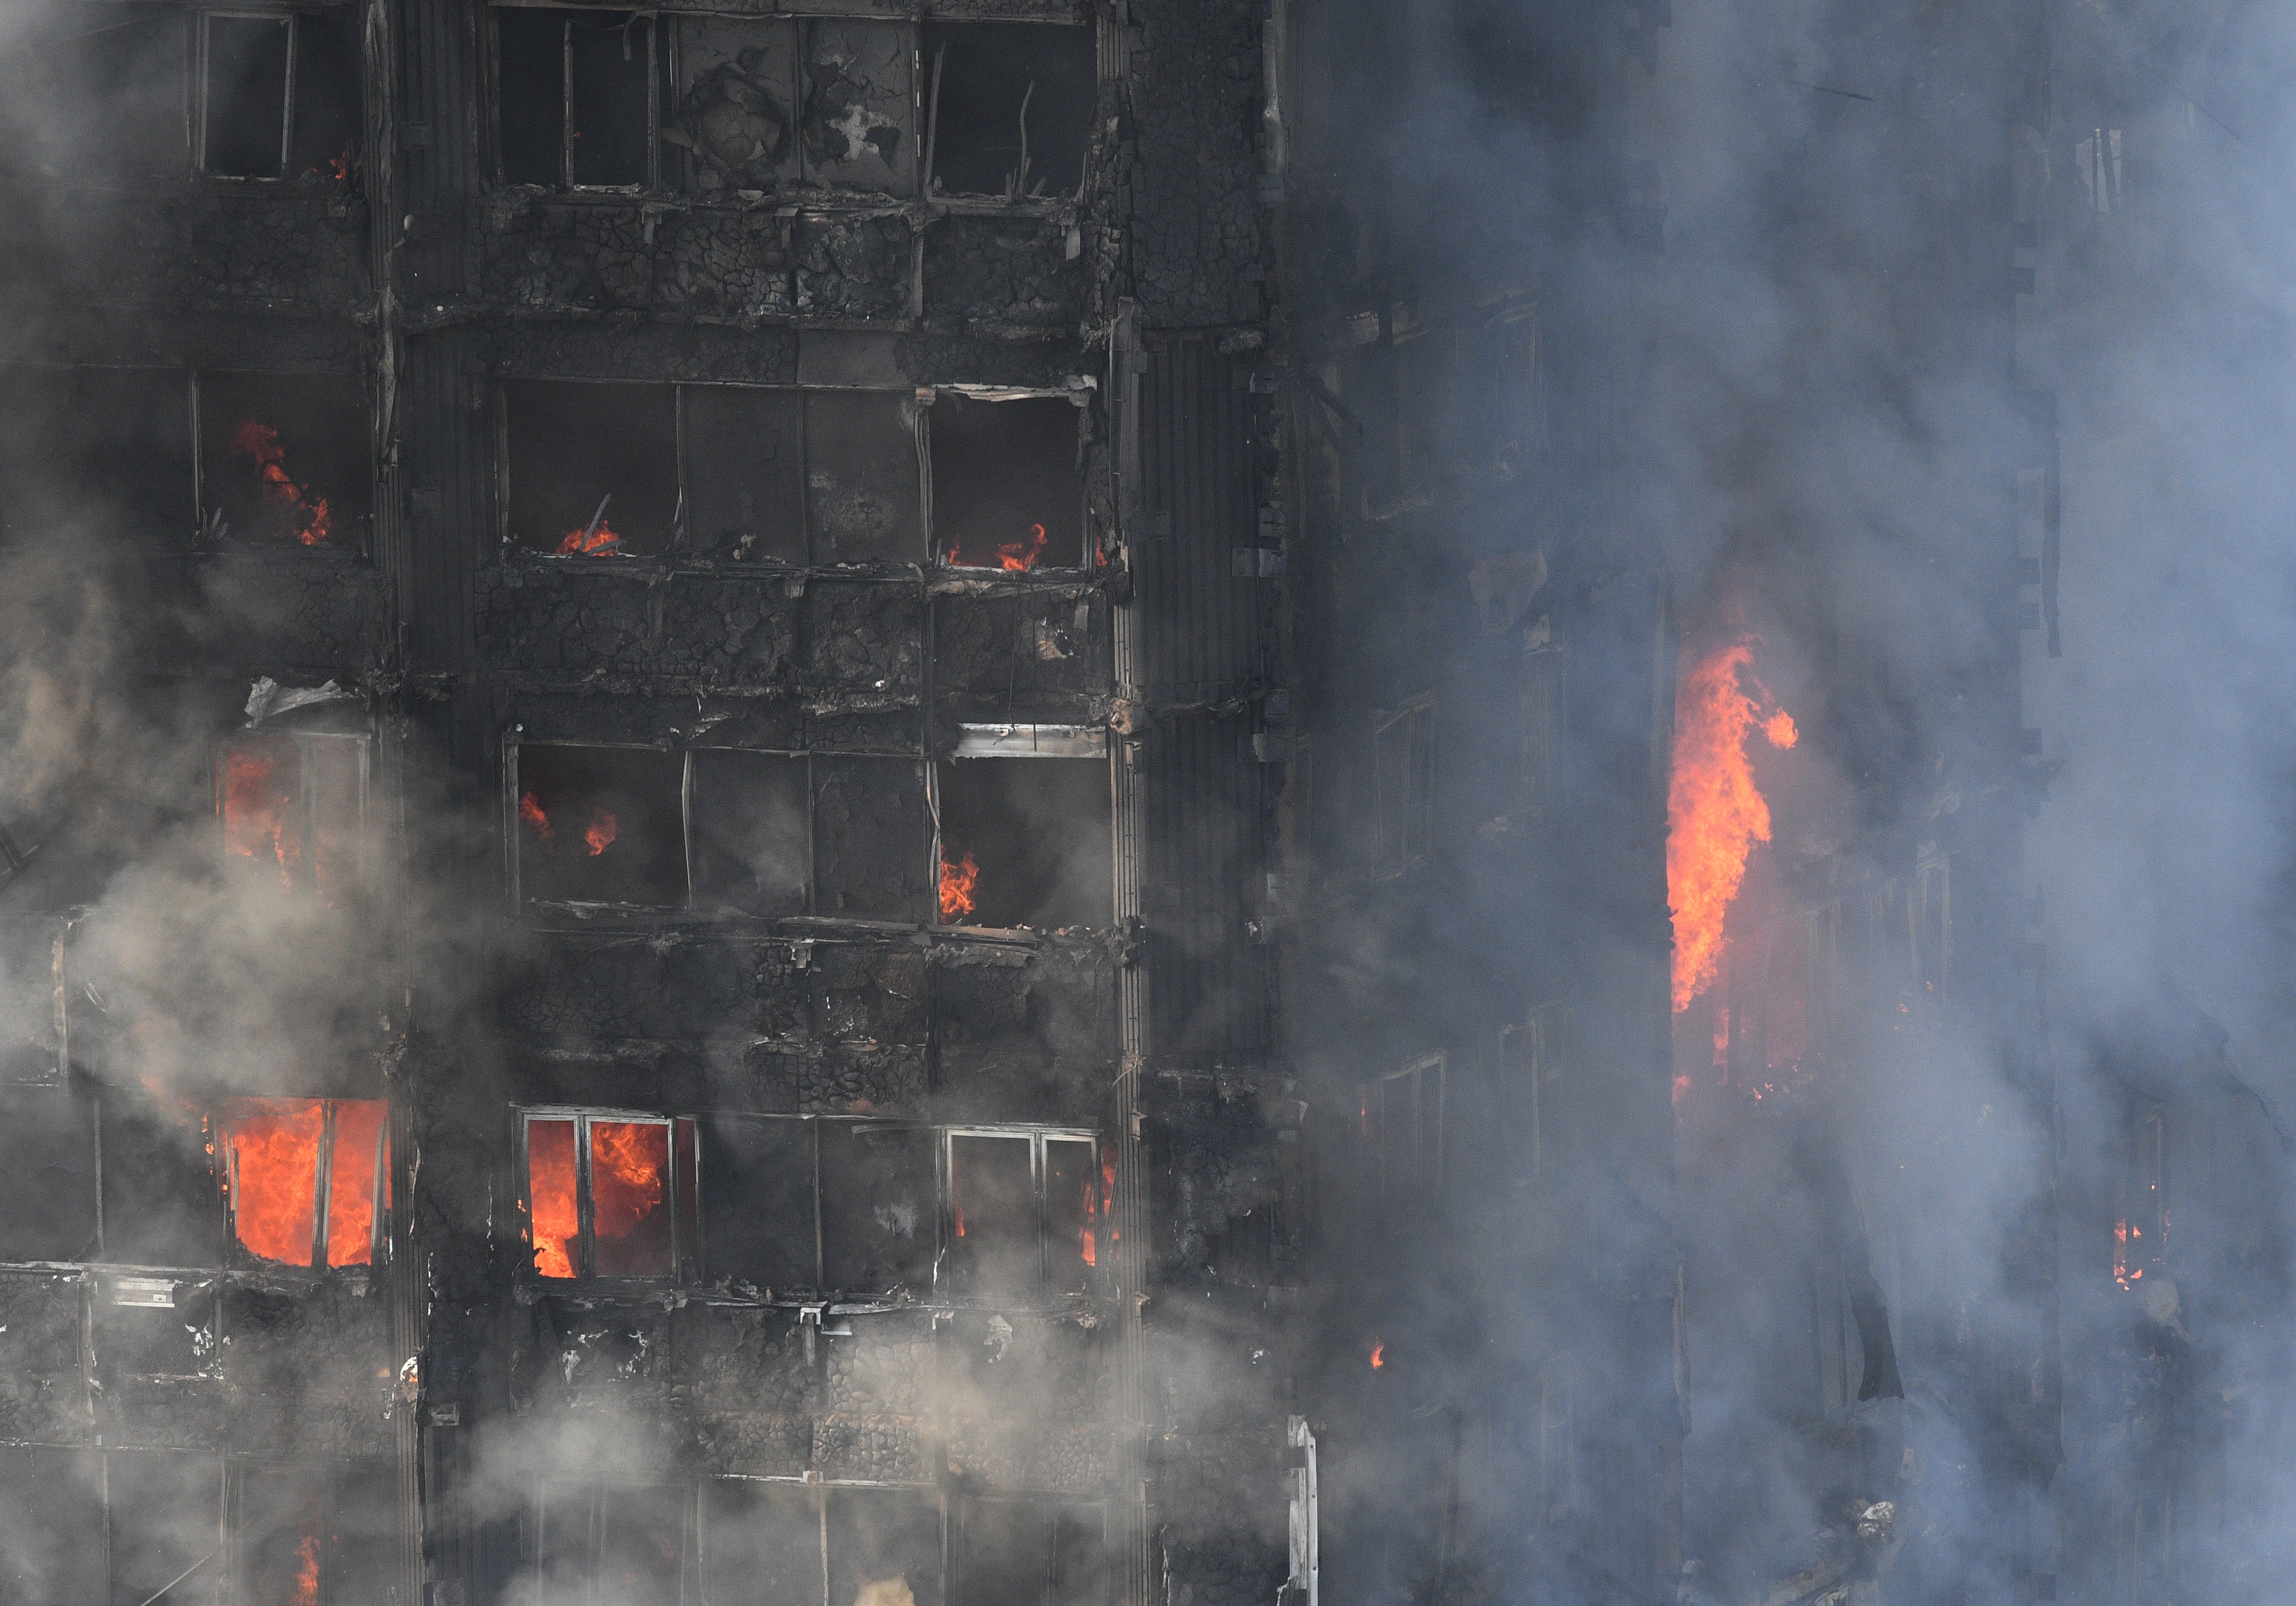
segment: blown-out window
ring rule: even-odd
[[[248,14],[209,12],[199,18],[198,133],[200,168],[206,173],[228,177],[280,179],[311,172],[342,180],[354,159],[360,120],[358,50],[350,18],[323,13]]]
[[[518,895],[527,904],[600,903],[772,918],[807,914],[879,919],[920,919],[930,894],[925,786],[921,764],[900,759],[702,750],[680,754],[650,749],[526,743],[512,749],[507,824]]]
[[[496,12],[498,149],[503,179],[512,184],[632,190],[655,183],[655,120],[659,114],[660,78],[667,67],[654,18],[641,12],[505,7]]]
[[[372,474],[364,393],[357,379],[343,375],[209,371],[196,376],[202,515],[207,539],[358,549],[372,503]]]
[[[219,1111],[219,1156],[234,1241],[242,1250],[261,1260],[293,1266],[348,1266],[373,1264],[384,1240],[390,1189],[386,1107],[382,1100],[247,1099],[232,1101]]]
[[[779,1290],[822,1289],[860,1293],[939,1285],[947,1294],[1023,1296],[1084,1291],[1113,1248],[1113,1150],[1086,1132],[987,1127],[938,1129],[893,1122],[785,1116],[720,1116],[704,1122],[705,1173],[701,1195],[707,1231],[706,1271],[710,1281],[729,1277]]]
[[[1106,927],[1113,917],[1112,782],[1101,729],[1041,726],[964,726],[953,760],[936,765],[934,799],[939,843],[938,912],[944,924],[1003,927]]]
[[[532,1563],[537,1575],[536,1600],[593,1602],[596,1606],[679,1606],[685,1559],[685,1494],[675,1486],[603,1484],[586,1480],[551,1479],[543,1482],[534,1513]]]
[[[217,802],[226,856],[291,887],[312,889],[331,901],[354,885],[362,863],[369,743],[354,735],[254,731],[235,736],[224,744],[217,763]]]
[[[933,22],[925,29],[922,51],[926,79],[928,160],[934,193],[990,194],[1011,200],[1063,195],[1081,183],[1096,92],[1096,45],[1090,27],[1030,23]]]
[[[1104,1514],[1099,1506],[1014,1498],[968,1500],[956,1513],[951,1547],[955,1558],[952,1606],[1098,1606],[1106,1599],[1107,1567]]]
[[[1066,398],[1031,397],[991,401],[946,390],[939,394],[930,413],[932,519],[939,555],[948,566],[1021,572],[1041,568],[1077,568],[1084,563],[1085,498],[1079,425],[1084,411]]]
[[[691,1270],[699,1250],[698,1149],[694,1121],[633,1114],[540,1110],[524,1113],[525,1206],[532,1264],[542,1278],[665,1279]]]
[[[1428,1054],[1361,1090],[1361,1119],[1364,1135],[1368,1139],[1382,1190],[1392,1198],[1431,1190],[1439,1184],[1443,1162],[1446,1088],[1446,1056]]]

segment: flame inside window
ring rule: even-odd
[[[669,1165],[668,1126],[657,1123],[594,1122],[590,1126],[594,1239],[598,1274],[607,1276],[665,1275],[671,1268],[670,1215],[667,1186]]]
[[[225,754],[222,808],[226,853],[275,864],[283,885],[292,885],[302,859],[300,811],[296,806],[301,793],[300,757],[291,743],[248,740],[234,745]]]
[[[373,477],[366,401],[357,381],[346,375],[204,372],[197,376],[202,468],[201,480],[201,515],[211,537],[310,548],[355,544],[371,504]]]
[[[964,852],[960,860],[953,862],[945,845],[939,866],[939,917],[944,923],[961,923],[974,912],[977,902],[975,892],[980,872],[975,856],[970,850]]]
[[[233,739],[222,754],[218,790],[226,855],[249,861],[285,886],[308,888],[332,903],[354,878],[361,851],[365,778],[365,742],[351,736],[300,736],[253,731]]]
[[[233,431],[230,455],[248,460],[258,478],[261,498],[272,513],[266,533],[291,539],[307,547],[326,539],[332,532],[332,518],[328,498],[291,478],[285,466],[286,449],[280,444],[278,428],[252,418],[242,420]]]
[[[575,1124],[571,1119],[537,1119],[529,1123],[527,1134],[530,1228],[535,1268],[544,1277],[570,1278],[576,1275],[575,1257],[579,1231]]]
[[[234,1101],[225,1112],[226,1188],[230,1198],[234,1231],[242,1247],[260,1258],[289,1265],[311,1266],[321,1251],[327,1266],[365,1265],[373,1261],[379,1181],[387,1193],[383,1101],[297,1099],[253,1099]],[[324,1209],[324,1245],[317,1231]]]

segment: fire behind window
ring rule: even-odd
[[[367,745],[357,736],[251,732],[226,742],[218,761],[217,801],[226,858],[246,861],[266,877],[274,875],[286,886],[313,889],[332,902],[356,885],[363,841]]]
[[[1021,572],[1040,568],[1077,568],[1084,562],[1084,490],[1078,465],[1078,408],[1057,397],[991,402],[942,391],[931,410],[932,519],[940,556],[950,565]]]
[[[527,744],[516,749],[516,840],[520,892],[529,901],[620,903],[654,907],[682,907],[687,900],[683,817],[684,756],[651,750]]]
[[[696,1127],[693,1120],[635,1116],[537,1113],[526,1117],[527,1202],[533,1265],[542,1278],[663,1278],[694,1265],[699,1211]]]
[[[312,1099],[248,1099],[232,1101],[220,1111],[222,1178],[236,1242],[246,1252],[262,1260],[294,1266],[350,1266],[373,1264],[387,1214],[390,1191],[385,1107],[381,1100],[326,1100]]]
[[[359,548],[371,505],[372,487],[366,408],[359,383],[348,376],[205,371],[199,377],[201,484],[210,539]]]
[[[1065,194],[1076,189],[1081,178],[1096,93],[1095,43],[1091,28],[1070,25],[959,22],[927,26],[922,49],[931,128],[932,183],[935,191],[1021,197]]]
[[[508,533],[513,541],[529,550],[558,556],[651,556],[668,549],[678,512],[676,391],[670,385],[527,380],[505,386]]]
[[[945,1264],[949,1289],[958,1293],[1013,1294],[1044,1286],[1054,1293],[1083,1289],[1101,1259],[1103,1231],[1113,1231],[1109,1211],[1112,1191],[1112,1155],[1103,1165],[1089,1138],[1008,1132],[956,1132],[948,1136],[948,1246]]]
[[[960,758],[938,766],[939,847],[939,912],[942,923],[996,927],[1105,927],[1112,917],[1111,783],[1106,761],[1090,758]]]
[[[201,171],[219,177],[274,179],[311,173],[344,180],[355,153],[359,120],[359,55],[350,19],[316,12],[266,16],[204,14],[201,19],[200,144]]]

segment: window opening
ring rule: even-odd
[[[1103,1165],[1089,1136],[958,1129],[948,1133],[946,1166],[947,1248],[945,1262],[949,1289],[959,1294],[1016,1294],[1043,1286],[1054,1292],[1082,1291],[1099,1256],[1099,1229],[1107,1218],[1112,1190],[1112,1149]]]
[[[202,170],[226,177],[274,178],[284,177],[292,37],[295,17],[210,15],[202,17]]]
[[[217,1455],[186,1453],[114,1451],[106,1457],[105,1483],[112,1601],[132,1606],[159,1598],[203,1562],[211,1569],[223,1536],[223,1462]]]
[[[934,1491],[836,1487],[827,1491],[825,1528],[830,1606],[941,1606],[943,1535],[939,1498]]]
[[[355,735],[254,731],[236,735],[224,743],[217,763],[217,803],[226,857],[246,860],[264,877],[275,875],[283,886],[313,890],[332,903],[355,885],[362,866],[369,746],[365,737]]]
[[[148,1088],[105,1087],[100,1098],[100,1132],[102,1255],[107,1261],[151,1265],[209,1266],[220,1264],[225,1246],[226,1213],[213,1159],[217,1140],[209,1113],[157,1085]]]
[[[684,755],[647,749],[523,744],[515,750],[517,867],[520,892],[526,901],[619,903],[653,907],[682,907],[687,901],[683,795]]]
[[[140,4],[81,4],[70,8],[66,52],[57,65],[72,99],[72,115],[41,128],[36,120],[28,131],[45,143],[42,165],[54,172],[93,169],[116,178],[184,176],[187,153],[186,89],[191,81],[189,19],[179,10]]]
[[[1099,1507],[1017,1500],[972,1500],[964,1505],[954,1545],[956,1566],[954,1606],[1095,1606],[1105,1598],[1104,1520]]]
[[[636,191],[653,184],[654,122],[658,113],[659,48],[653,18],[638,12],[496,8],[498,149],[503,179],[509,184]]]
[[[322,1599],[323,1548],[325,1537],[324,1470],[308,1467],[243,1464],[235,1469],[230,1499],[234,1569],[241,1598],[255,1606],[317,1606]]]
[[[338,1267],[374,1264],[382,1243],[390,1197],[385,1101],[262,1098],[233,1100],[221,1110],[223,1177],[234,1237],[241,1248],[260,1259],[293,1266]]]
[[[210,541],[237,539],[359,549],[373,501],[366,406],[358,381],[348,376],[209,372],[197,377],[202,517]]]
[[[923,556],[923,523],[919,493],[917,438],[912,401],[899,395],[863,391],[805,391],[806,508],[814,563],[922,563]]]
[[[1374,1143],[1382,1191],[1391,1198],[1434,1188],[1439,1182],[1442,1165],[1446,1084],[1445,1056],[1427,1055],[1365,1088],[1363,1101],[1363,1122]]]
[[[520,380],[505,385],[508,534],[513,542],[530,550],[557,556],[651,556],[668,550],[679,512],[676,388],[660,384]]]
[[[668,1486],[614,1486],[550,1478],[542,1483],[537,1501],[534,1561],[542,1586],[538,1597],[554,1602],[589,1602],[601,1606],[676,1606],[683,1595],[685,1513],[685,1490]]]
[[[811,869],[808,762],[802,756],[710,751],[693,753],[691,761],[691,848],[694,904],[697,909],[725,909],[762,918],[805,914]]]
[[[1009,200],[1070,194],[1081,183],[1096,95],[1096,46],[1092,29],[1075,25],[966,22],[928,24],[921,57],[927,65],[931,182],[934,192],[998,195]]]
[[[697,1262],[698,1134],[693,1119],[589,1112],[530,1112],[525,1116],[526,1200],[532,1263],[538,1276],[554,1279],[586,1277],[649,1279],[691,1275]]]
[[[1036,398],[991,402],[943,391],[930,409],[933,527],[943,561],[952,566],[1021,572],[1039,568],[1078,568],[1084,564],[1084,494],[1078,433],[1082,410],[1063,398]]]
[[[825,1598],[823,1520],[820,1499],[813,1487],[739,1479],[712,1479],[703,1483],[701,1498],[701,1562],[704,1598],[712,1602],[750,1601],[811,1606]]]
[[[685,188],[708,197],[745,190],[768,194],[796,176],[794,27],[787,21],[689,15],[677,19],[676,57],[678,92],[676,119],[665,128],[664,140],[684,151]]]
[[[190,545],[200,520],[191,374],[184,370],[94,368],[79,370],[72,376],[73,414],[90,431],[77,453],[91,501],[107,509],[121,527],[161,537],[167,545]]]
[[[942,924],[1047,929],[1107,926],[1112,918],[1113,877],[1111,780],[1106,759],[1073,757],[959,758],[936,765],[936,804],[939,830],[939,914]]]
[[[931,1129],[871,1122],[822,1123],[820,1132],[819,1190],[824,1288],[858,1292],[929,1287],[932,1275],[938,1207],[934,1134]]]
[[[685,523],[696,551],[737,561],[767,559],[800,564],[808,561],[803,457],[802,397],[800,391],[726,386],[694,386],[681,389]]]
[[[1395,874],[1424,862],[1431,845],[1433,803],[1433,707],[1431,698],[1420,698],[1399,712],[1380,715],[1374,723],[1375,861],[1382,874]]]
[[[85,1087],[67,1085],[0,1085],[0,1115],[28,1159],[0,1172],[0,1261],[85,1261],[94,1256],[96,1244],[96,1157],[94,1113]]]

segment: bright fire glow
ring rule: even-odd
[[[599,856],[616,840],[619,831],[617,816],[602,809],[593,809],[583,836],[590,856]]]
[[[668,1216],[668,1128],[661,1124],[594,1121],[590,1126],[593,1234],[599,1273],[606,1275],[644,1275],[669,1270],[670,1248]]]
[[[385,1104],[379,1100],[344,1100],[336,1105],[329,1181],[326,1233],[327,1262],[332,1266],[364,1265],[371,1263],[374,1227],[377,1163],[381,1155]]]
[[[282,751],[247,745],[231,747],[225,755],[223,807],[226,852],[234,856],[272,860],[277,864],[282,882],[291,885],[301,857],[301,842],[294,809],[298,789],[296,778]]]
[[[1383,1340],[1375,1339],[1370,1352],[1369,1362],[1370,1367],[1375,1370],[1383,1368]]]
[[[961,861],[952,861],[944,847],[939,869],[939,900],[940,918],[945,923],[953,922],[973,912],[976,906],[976,891],[980,872],[975,856],[970,850],[964,853]]]
[[[539,1275],[568,1279],[575,1275],[573,1255],[578,1234],[575,1126],[571,1120],[537,1120],[529,1123],[529,1179],[534,1264]]]
[[[296,1606],[319,1606],[319,1570],[318,1543],[316,1536],[307,1535],[299,1540],[297,1548],[298,1561],[293,1598]]]
[[[994,561],[965,556],[959,544],[952,541],[947,560],[952,566],[995,568],[1010,572],[1023,572],[1034,569],[1041,559],[1048,540],[1046,527],[1040,523],[1034,523],[1029,539],[996,545]]]
[[[1718,649],[1685,671],[1678,686],[1669,812],[1668,879],[1675,930],[1671,1003],[1678,1013],[1717,978],[1724,949],[1725,916],[1742,881],[1751,845],[1772,839],[1768,806],[1755,783],[1746,748],[1747,736],[1759,724],[1774,746],[1791,747],[1798,737],[1793,722],[1782,710],[1765,718],[1741,682],[1751,679],[1752,643],[1743,638]]]
[[[229,1176],[233,1190],[233,1219],[240,1244],[262,1258],[291,1265],[308,1266],[312,1261],[319,1149],[324,1128],[324,1107],[318,1099],[247,1099],[234,1108],[229,1123]]]
[[[586,527],[570,531],[562,540],[556,550],[556,556],[627,555],[622,551],[621,539],[603,518],[594,528]]]
[[[285,520],[284,532],[308,548],[327,539],[331,531],[331,515],[328,499],[291,479],[283,467],[284,448],[279,444],[277,428],[250,419],[240,424],[232,433],[230,454],[252,459],[261,478],[264,499],[281,511]]]
[[[554,837],[555,830],[534,792],[529,791],[522,795],[519,806],[519,812],[521,821],[534,829],[540,840],[548,841]]]

